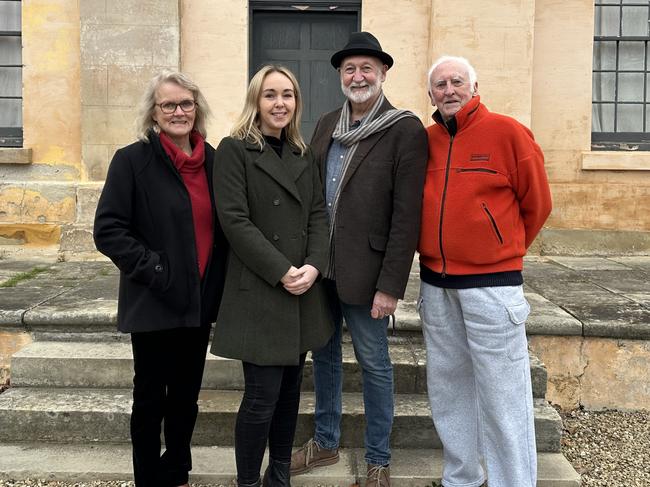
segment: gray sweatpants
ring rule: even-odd
[[[537,471],[532,392],[525,326],[530,307],[523,294],[522,286],[512,286],[458,289],[444,289],[422,282],[418,304],[427,350],[427,386],[434,424],[443,444],[444,464],[442,482],[445,487],[478,487],[484,482],[486,473],[491,487],[535,487]],[[488,471],[483,471],[482,462]]]

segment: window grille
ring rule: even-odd
[[[22,147],[23,134],[22,125],[22,48],[21,25],[21,0],[0,0],[0,147]]]
[[[639,0],[595,0],[595,16],[592,95],[592,148],[605,150],[620,149],[650,150],[650,78],[649,74],[650,56],[650,2]]]

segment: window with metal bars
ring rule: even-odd
[[[21,20],[21,0],[0,0],[0,147],[22,147],[23,138],[22,119],[22,53]]]
[[[592,112],[592,150],[650,150],[650,77],[649,73],[650,59],[650,2],[639,0],[595,0],[595,25],[594,34]]]

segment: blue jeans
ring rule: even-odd
[[[325,284],[329,295],[335,327],[335,331],[329,342],[322,349],[312,352],[316,403],[315,412],[315,441],[324,449],[334,449],[339,447],[342,409],[342,353],[341,349],[342,323],[343,317],[351,337],[356,358],[362,369],[363,392],[366,424],[365,439],[366,454],[365,459],[368,464],[377,465],[385,465],[390,463],[390,437],[394,412],[393,397],[393,370],[388,350],[387,333],[388,318],[374,320],[370,315],[371,305],[350,305],[340,301],[336,293],[334,282],[326,280]]]
[[[484,482],[486,473],[480,463],[484,462],[490,487],[534,487],[536,483],[536,453],[532,391],[525,325],[530,308],[524,296],[522,286],[512,286],[459,289],[444,289],[422,282],[420,300],[418,304],[427,351],[427,385],[434,424],[442,442],[444,462],[442,484],[446,487],[478,487]]]

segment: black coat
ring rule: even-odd
[[[212,253],[202,280],[198,270],[192,211],[190,197],[180,175],[161,145],[157,135],[150,133],[150,144],[140,141],[118,150],[112,160],[95,215],[94,238],[97,249],[111,259],[120,270],[118,310],[118,329],[123,332],[137,332],[206,325],[215,320],[223,289],[228,246],[215,213],[212,180],[214,148],[205,143],[205,166],[213,209],[213,224],[214,232]]]
[[[296,296],[285,290],[280,280],[290,268],[310,264],[322,272],[326,266],[328,254],[328,226],[319,174],[310,152],[303,156],[286,142],[280,158],[267,143],[262,150],[256,145],[228,137],[222,140],[216,152],[214,173],[218,215],[231,246],[223,303],[219,311],[211,351],[216,355],[239,359],[259,365],[297,365],[301,353],[325,346],[334,330],[322,284],[317,281],[304,295]]]

